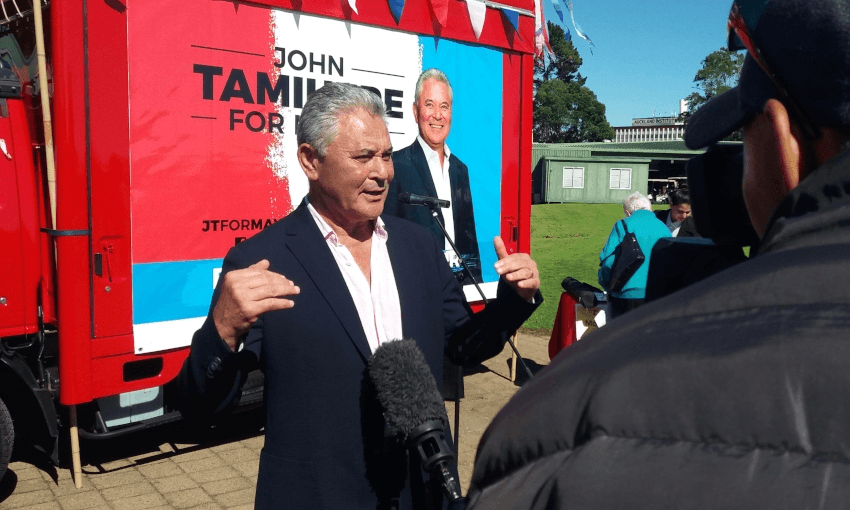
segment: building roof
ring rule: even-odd
[[[609,142],[569,143],[557,144],[546,144],[536,143],[532,145],[536,149],[548,149],[549,154],[564,151],[564,156],[591,157],[638,158],[646,158],[666,160],[687,160],[694,156],[704,153],[706,149],[691,150],[686,147],[684,141],[678,140],[671,141],[613,143]],[[740,145],[740,142],[719,142],[723,144],[733,144]]]

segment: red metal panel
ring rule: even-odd
[[[132,334],[132,304],[130,234],[129,110],[129,99],[126,9],[121,9],[118,2],[88,2],[87,7],[87,95],[89,122],[90,159],[89,164],[92,255],[100,254],[102,258],[102,275],[92,275],[94,338]]]
[[[93,372],[93,389],[91,395],[91,399],[114,395],[121,392],[125,392],[161,386],[175,378],[179,372],[188,354],[188,349],[147,356],[136,356],[131,353],[117,356],[95,359],[92,364]],[[126,363],[140,361],[154,358],[163,358],[163,370],[156,376],[136,381],[124,382],[124,367]],[[116,391],[116,387],[120,387],[120,391]]]
[[[5,304],[0,304],[0,337],[38,332],[38,306],[40,299],[39,293],[42,280],[42,249],[40,236],[39,185],[38,174],[33,161],[31,130],[27,118],[28,110],[21,99],[10,99],[6,101],[9,116],[0,119],[0,137],[5,141],[8,154],[0,153],[0,210],[0,247],[0,267],[8,269],[0,272],[0,297],[5,298]]]
[[[51,7],[52,40],[55,44],[53,55],[54,77],[54,135],[56,150],[57,184],[57,228],[76,231],[88,229],[88,191],[86,161],[86,115],[83,2],[55,2]],[[89,240],[87,236],[63,236],[56,239],[57,253],[57,297],[60,357],[59,366],[62,382],[60,389],[60,400],[65,406],[91,401],[92,371],[90,334],[91,330],[91,314],[89,268]]]
[[[503,58],[503,89],[502,93],[503,101],[502,146],[501,229],[500,233],[505,243],[508,253],[516,253],[519,249],[519,238],[520,233],[518,218],[520,214],[517,183],[520,175],[520,106],[515,98],[520,97],[521,87],[521,54],[506,53]]]
[[[364,1],[360,0],[357,4],[359,15],[353,12],[346,1],[334,0],[257,0],[256,4],[319,15],[416,33],[528,53],[534,53],[534,20],[531,16],[519,15],[519,35],[510,23],[497,9],[488,8],[480,38],[476,40],[469,18],[466,3],[461,0],[449,0],[447,26],[444,27],[433,17],[429,0],[406,0],[401,19],[397,24],[385,0]],[[511,0],[503,3],[533,12],[533,0]]]
[[[25,106],[21,100],[8,100],[10,133],[5,137],[12,164],[18,173],[18,190],[20,202],[20,215],[22,259],[20,266],[4,266],[8,267],[20,267],[24,283],[24,325],[28,333],[38,331],[39,282],[41,281],[41,263],[42,255],[39,239],[40,225],[39,221],[37,175],[33,162],[32,140]],[[4,155],[0,155],[1,159],[7,159]]]
[[[41,278],[39,289],[44,324],[57,325],[56,294],[56,256],[54,240],[53,236],[43,231],[39,233]],[[38,202],[38,223],[43,227],[50,229],[54,228],[50,206],[50,202],[44,158],[44,152],[39,152],[34,159]],[[26,104],[23,108],[31,108]],[[26,120],[25,114],[21,116]]]
[[[518,125],[520,145],[519,156],[519,174],[516,181],[518,185],[519,234],[519,252],[530,253],[531,243],[532,163],[531,165],[532,149],[533,105],[533,77],[534,59],[533,55],[521,55],[520,88],[518,95],[521,115]]]
[[[96,338],[91,340],[91,354],[93,359],[120,355],[134,352],[134,344],[132,335],[125,335],[114,337]],[[188,352],[188,348],[184,349]]]
[[[30,204],[25,201],[22,203],[18,195],[20,189],[28,187],[26,183],[19,183],[15,161],[8,159],[0,153],[0,216],[0,267],[13,269],[0,271],[0,336],[18,335],[25,333],[25,312],[26,308],[25,287],[27,278],[26,271],[18,271],[24,264],[28,234],[23,231],[22,218],[27,213],[21,208],[28,209]],[[9,118],[0,118],[0,138],[11,143],[11,123]],[[29,177],[24,173],[23,178]]]
[[[503,131],[502,142],[503,146],[502,193],[502,236],[510,253],[517,252],[530,253],[531,226],[531,150],[533,113],[532,109],[533,93],[533,55],[505,53],[503,64]]]

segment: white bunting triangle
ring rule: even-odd
[[[468,12],[475,36],[477,41],[479,38],[484,24],[486,13],[486,4],[480,0],[466,0]]]
[[[356,4],[356,0],[348,0],[348,3],[350,7],[354,13],[359,15],[359,13]]]

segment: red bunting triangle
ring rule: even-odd
[[[437,20],[443,27],[447,26],[448,18],[448,14],[449,0],[430,0],[430,4],[434,15]]]

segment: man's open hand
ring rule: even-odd
[[[281,274],[268,271],[269,261],[264,259],[244,269],[231,271],[224,275],[220,295],[213,312],[214,323],[220,336],[234,352],[237,346],[261,314],[269,311],[293,308],[294,301],[283,297],[300,294],[300,288]]]
[[[522,253],[508,254],[503,241],[500,237],[496,236],[494,239],[494,247],[499,260],[495,263],[495,268],[498,274],[526,300],[530,302],[537,292],[540,285],[539,275],[537,265],[528,254]]]

